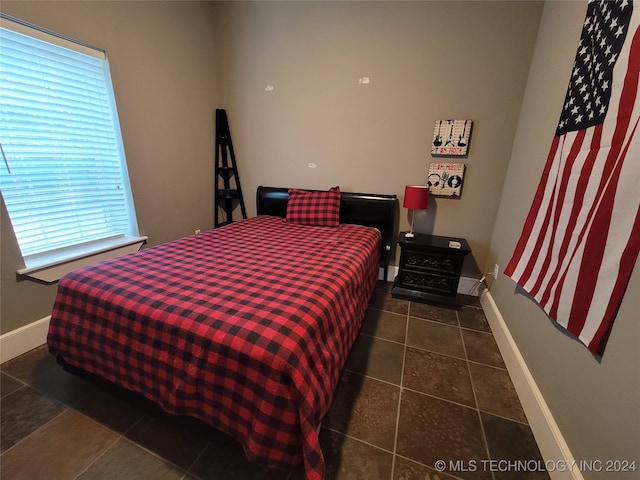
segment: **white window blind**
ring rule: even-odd
[[[98,240],[122,236],[138,236],[138,231],[107,58],[103,52],[1,17],[0,30],[0,143],[1,147],[0,174],[2,195],[25,262],[32,256]]]

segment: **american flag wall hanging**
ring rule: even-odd
[[[561,115],[538,187],[520,237],[505,272],[532,296],[552,319],[574,335],[596,356],[602,353],[640,250],[640,146],[637,133],[640,111],[637,95],[640,66],[640,47],[639,12],[631,1],[592,1],[588,4],[586,17]]]

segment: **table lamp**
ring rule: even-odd
[[[429,190],[427,186],[412,186],[406,185],[403,206],[403,207],[412,210],[423,210],[427,208]],[[413,238],[415,235],[413,231],[413,223],[416,212],[412,212],[411,221],[411,231],[405,234],[405,238]]]

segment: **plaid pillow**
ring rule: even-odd
[[[289,198],[287,206],[286,219],[290,223],[306,225],[321,226],[338,226],[341,196],[340,188],[337,186],[325,191],[309,191],[294,189],[288,190]]]

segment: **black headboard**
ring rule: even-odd
[[[386,281],[388,266],[390,261],[395,229],[395,219],[398,208],[398,201],[396,195],[357,193],[349,192],[341,192],[340,223],[357,224],[376,228],[381,232],[382,240],[381,265],[384,269],[384,278]],[[256,196],[257,214],[286,217],[286,213],[288,198],[288,188],[282,188],[258,186]]]

